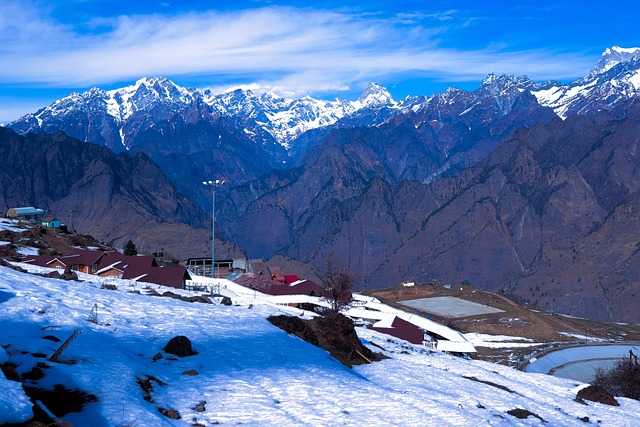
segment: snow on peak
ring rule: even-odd
[[[362,105],[364,107],[382,106],[392,104],[390,105],[395,105],[396,103],[386,88],[372,81],[365,89],[361,95],[358,100]]]
[[[640,52],[640,48],[623,48],[616,46],[606,49],[603,53],[600,60],[596,63],[589,76],[593,76],[604,73],[620,63],[627,62],[639,56]]]
[[[492,72],[491,72],[483,79],[482,84],[483,85],[489,85],[494,83],[496,79],[496,75]]]
[[[497,86],[506,88],[515,86],[525,88],[531,85],[532,81],[526,76],[516,76],[512,74],[504,74],[497,76],[491,71],[483,80],[481,86]]]
[[[115,118],[121,123],[131,116],[135,111],[144,110],[150,106],[162,102],[167,102],[173,104],[186,105],[193,101],[195,97],[195,92],[177,85],[170,80],[163,77],[146,77],[138,80],[132,85],[122,88],[104,92],[107,106],[107,113]]]

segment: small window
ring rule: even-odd
[[[71,265],[71,270],[74,271],[78,271],[78,266],[76,265],[72,266]]]

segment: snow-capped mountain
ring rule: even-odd
[[[207,90],[182,87],[165,78],[141,78],[132,85],[119,89],[107,91],[95,88],[83,93],[73,93],[34,113],[23,117],[8,125],[21,134],[40,131],[51,132],[61,130],[74,137],[104,145],[115,151],[135,149],[134,145],[138,134],[164,120],[170,120],[178,114],[187,123],[195,123],[201,119],[212,120],[216,117],[230,117],[237,121],[247,138],[273,152],[290,150],[296,138],[310,130],[335,126],[366,126],[377,125],[394,115],[422,109],[435,102],[441,103],[444,94],[437,94],[430,97],[409,97],[399,102],[395,101],[387,90],[379,84],[371,83],[357,100],[351,101],[336,99],[332,101],[314,99],[308,96],[296,99],[283,98],[273,93],[256,94],[248,89],[215,94]],[[474,93],[477,103],[487,98],[493,99],[498,107],[498,114],[508,114],[519,92],[530,91],[541,105],[552,108],[558,116],[565,118],[573,114],[588,114],[595,111],[608,110],[626,100],[636,97],[640,91],[640,48],[628,48],[613,47],[607,49],[588,76],[565,85],[554,81],[535,83],[525,76],[501,75],[489,74]]]
[[[260,95],[257,95],[251,91],[238,90],[232,92],[214,95],[208,91],[204,92],[206,102],[217,114],[248,118],[253,120],[255,125],[265,130],[286,148],[290,148],[290,142],[297,137],[308,130],[331,125],[344,117],[352,114],[362,107],[359,103],[349,102],[343,100],[327,101],[317,100],[307,96],[299,99],[292,99],[282,98],[271,92]]]
[[[629,61],[640,54],[640,48],[623,48],[616,46],[605,49],[600,60],[596,63],[589,76],[594,76],[605,73],[607,71],[620,63]]]
[[[565,85],[559,83],[549,84],[545,87],[537,85],[532,88],[532,92],[536,97],[541,105],[550,107],[563,119],[574,114],[587,114],[603,110],[610,110],[623,102],[637,97],[640,93],[640,48],[625,49],[618,47],[613,47],[605,50],[601,58],[591,71],[586,77]]]
[[[193,122],[204,116],[227,116],[241,119],[248,135],[255,136],[266,133],[284,147],[289,148],[292,140],[308,130],[331,125],[364,109],[375,109],[397,105],[388,91],[380,85],[372,83],[365,89],[361,97],[355,101],[338,100],[330,101],[317,100],[307,96],[299,99],[282,98],[273,93],[257,94],[249,90],[237,90],[216,95],[209,90],[184,88],[163,77],[141,78],[132,85],[119,89],[107,91],[95,88],[83,93],[73,93],[34,113],[26,115],[9,126],[23,135],[30,132],[63,130],[71,136],[105,145],[117,151],[134,148],[132,144],[138,133],[160,121],[170,119],[175,115],[189,115],[195,107],[198,114],[194,117],[191,113],[189,121]]]

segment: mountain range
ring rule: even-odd
[[[445,93],[394,100],[383,86],[371,83],[357,101],[321,101],[307,97],[294,100],[242,90],[219,94],[204,90],[183,88],[164,78],[145,78],[128,87],[111,91],[94,90],[72,94],[7,126],[20,134],[63,132],[73,138],[136,156],[141,152],[157,163],[175,189],[200,207],[180,201],[186,215],[194,214],[202,226],[201,211],[210,209],[210,192],[200,181],[216,177],[230,182],[220,190],[217,218],[220,230],[252,257],[283,255],[320,267],[331,252],[362,279],[361,287],[382,287],[404,280],[468,281],[479,287],[502,291],[553,310],[593,318],[623,321],[640,321],[631,301],[640,290],[635,272],[636,242],[632,233],[638,203],[637,188],[638,94],[640,90],[640,49],[608,48],[587,77],[568,83],[552,82],[536,83],[524,76],[490,74],[474,92],[450,88]],[[95,213],[84,211],[87,223],[96,221]],[[173,211],[166,220],[181,216]]]

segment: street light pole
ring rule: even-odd
[[[203,185],[211,186],[212,192],[212,240],[211,247],[212,251],[211,258],[212,263],[211,270],[211,277],[215,279],[215,192],[217,187],[225,183],[225,181],[217,179],[215,180],[203,181]]]

